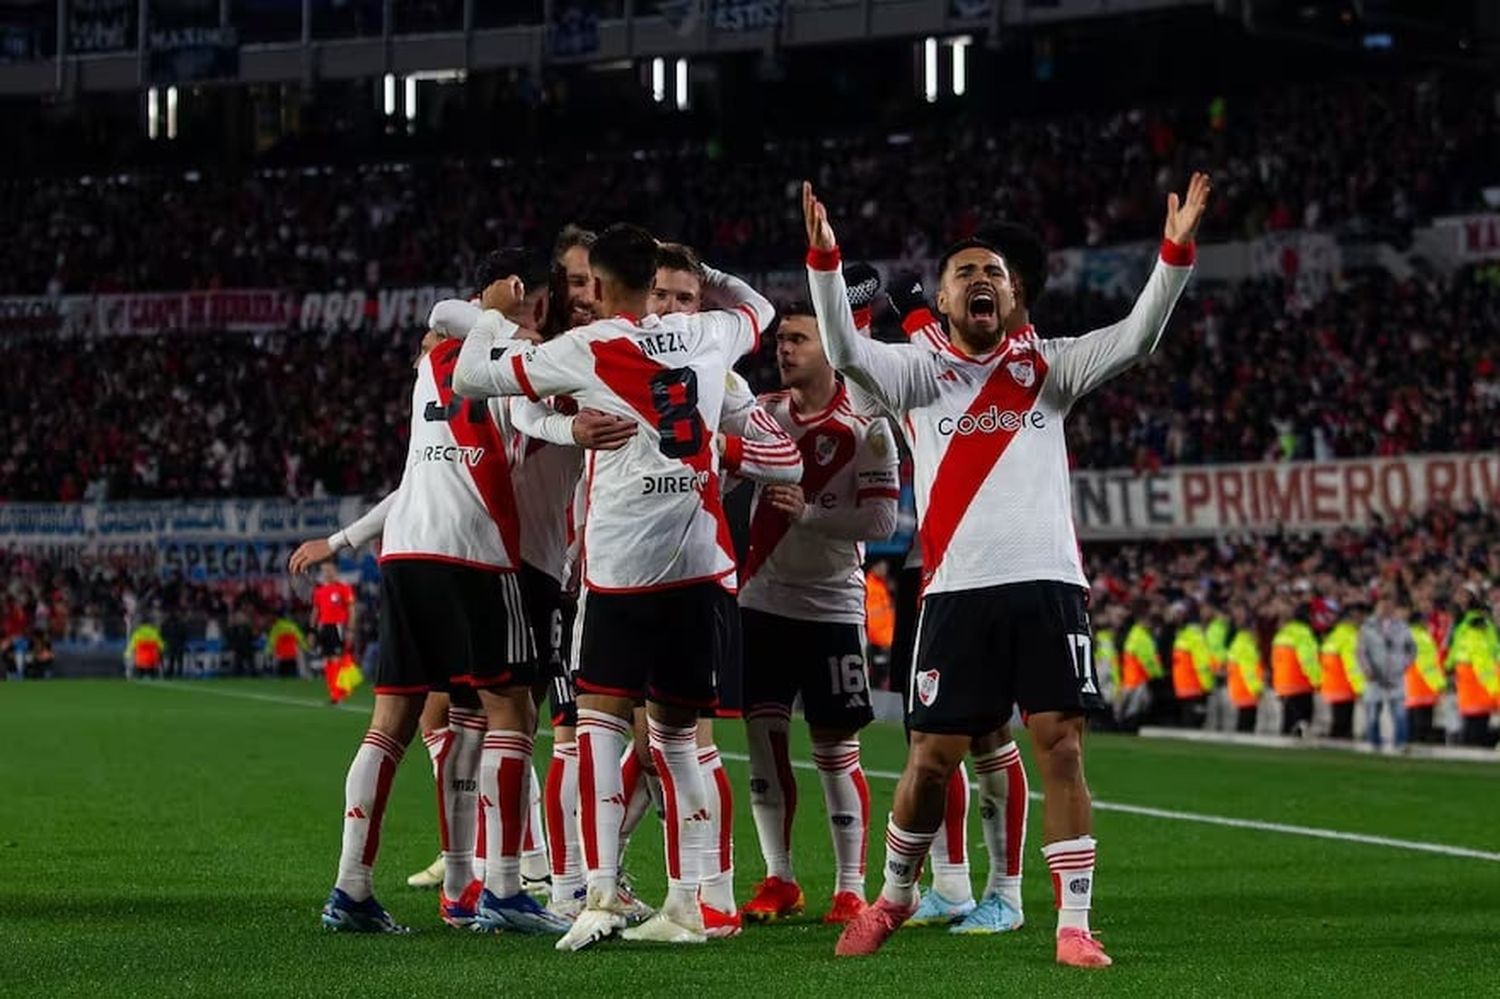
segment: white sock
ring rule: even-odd
[[[451,899],[458,899],[475,878],[474,864],[477,829],[479,763],[487,721],[484,711],[450,707],[444,744],[434,759],[437,776],[437,794],[444,866],[443,892]]]
[[[1052,878],[1058,915],[1057,930],[1072,929],[1089,930],[1089,919],[1096,853],[1096,842],[1092,836],[1087,835],[1044,845],[1043,850]]]
[[[613,900],[616,896],[623,804],[620,758],[630,739],[630,721],[605,712],[580,708],[576,735],[579,754],[579,820],[584,862],[591,905],[597,899]]]
[[[372,872],[379,846],[381,823],[396,769],[405,749],[389,736],[373,729],[366,732],[346,775],[344,823],[336,886],[358,902],[373,895]]]
[[[697,899],[701,881],[701,860],[707,844],[710,814],[697,757],[696,724],[679,727],[648,719],[649,742],[658,775],[661,779],[666,808],[667,843],[666,860],[668,883],[666,906],[680,912],[697,912]]]
[[[1016,743],[1012,741],[974,760],[974,769],[979,786],[981,825],[989,854],[989,870],[985,893],[994,893],[1015,910],[1021,912],[1022,858],[1025,844],[1029,789],[1024,765]]]
[[[761,705],[753,708],[746,720],[749,747],[751,807],[768,876],[795,881],[791,855],[791,831],[797,803],[797,788],[789,756],[790,713],[783,705]]]
[[[542,785],[533,763],[529,767],[530,779],[526,829],[522,844],[521,861],[523,880],[544,881],[550,876],[550,861],[548,855],[548,844],[542,806]]]
[[[434,779],[437,780],[438,768],[438,758],[445,746],[451,730],[449,726],[422,732],[422,740],[432,763]]]
[[[709,803],[710,820],[702,857],[702,879],[700,896],[702,903],[731,916],[737,911],[734,889],[733,840],[733,808],[732,791],[719,752],[715,746],[699,747],[697,754],[701,777]]]
[[[845,741],[813,744],[813,758],[822,786],[836,862],[835,892],[853,892],[863,899],[865,894],[865,870],[870,811],[868,786],[860,762],[860,744],[856,738]]]
[[[966,846],[967,826],[970,799],[967,770],[962,762],[950,777],[946,790],[944,818],[932,841],[932,888],[946,900],[958,903],[970,902],[973,897],[969,863]]]
[[[490,730],[484,737],[480,771],[480,784],[494,801],[494,807],[487,810],[487,853],[484,882],[486,890],[503,899],[521,892],[520,853],[524,832],[533,740],[529,735],[515,730]]]
[[[890,904],[903,908],[914,908],[920,898],[916,886],[923,862],[932,844],[934,833],[918,833],[900,829],[891,815],[886,832],[886,859],[884,867],[884,884],[880,896]]]
[[[552,759],[548,774],[545,797],[552,869],[551,897],[555,900],[570,899],[583,884],[577,816],[578,788],[578,752],[576,742],[554,743]]]

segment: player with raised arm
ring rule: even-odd
[[[804,897],[793,870],[791,833],[797,798],[789,749],[790,710],[800,695],[812,740],[812,755],[822,786],[836,863],[835,891],[824,922],[845,924],[864,908],[865,861],[870,807],[868,788],[860,761],[859,731],[873,719],[864,651],[865,597],[862,541],[888,537],[896,527],[898,450],[886,419],[857,415],[822,348],[817,322],[810,305],[784,308],[776,333],[778,367],[784,389],[761,398],[761,404],[798,445],[804,462],[800,484],[758,486],[750,522],[750,543],[740,600],[745,646],[745,703],[750,752],[751,803],[767,873],[743,911],[749,921],[772,921],[802,912]]]
[[[605,318],[540,346],[512,342],[515,327],[497,312],[486,312],[461,353],[454,381],[457,392],[470,397],[571,395],[581,404],[638,421],[641,429],[624,449],[589,455],[578,649],[580,807],[588,890],[586,907],[557,946],[564,950],[579,950],[617,933],[625,923],[617,902],[618,845],[623,803],[619,761],[626,747],[634,698],[647,698],[652,755],[666,798],[668,895],[658,914],[625,934],[631,939],[689,943],[706,940],[697,894],[710,802],[704,789],[695,744],[697,711],[716,702],[716,662],[724,657],[729,615],[734,613],[735,561],[716,481],[720,457],[715,446],[727,369],[757,344],[761,328],[775,316],[768,301],[739,280],[706,269],[705,284],[730,309],[664,317],[647,315],[657,242],[639,227],[617,224],[601,235],[590,252],[597,300]],[[786,470],[790,481],[800,478],[800,464]]]
[[[444,852],[443,919],[452,925],[523,932],[562,932],[567,923],[548,913],[520,889],[519,861],[535,715],[531,694],[536,659],[515,573],[519,550],[519,530],[505,441],[508,428],[504,406],[459,399],[451,387],[463,330],[472,318],[446,314],[441,303],[430,318],[413,390],[407,465],[399,488],[376,509],[383,516],[381,646],[373,720],[347,776],[343,842],[338,877],[321,916],[328,928],[363,932],[402,931],[373,896],[371,875],[394,772],[415,730],[428,690],[449,686],[455,712],[481,710],[485,729],[478,739],[455,740],[442,766],[437,799]],[[492,847],[483,882],[474,877],[477,789],[496,795],[487,835]],[[504,308],[515,308],[525,292],[516,266],[495,301]]]
[[[1129,315],[1119,323],[1076,338],[1042,340],[1029,325],[1009,326],[1015,311],[1014,291],[1003,256],[980,239],[952,246],[940,262],[938,308],[950,321],[950,345],[944,353],[858,337],[845,295],[836,242],[824,208],[806,183],[803,189],[810,284],[829,359],[885,408],[901,417],[913,454],[925,587],[908,710],[911,741],[888,827],[884,885],[879,899],[846,926],[835,952],[845,956],[873,954],[917,907],[916,880],[942,817],[946,784],[976,735],[992,731],[1019,704],[1032,736],[1044,787],[1044,854],[1052,874],[1058,914],[1056,959],[1067,965],[1102,968],[1111,962],[1088,926],[1095,858],[1090,799],[1082,770],[1084,713],[1103,707],[1091,657],[1087,594],[1071,513],[1070,480],[1062,421],[1079,397],[1153,352],[1192,268],[1195,234],[1211,189],[1206,175],[1194,174],[1185,199],[1170,195],[1161,257]]]

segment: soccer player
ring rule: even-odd
[[[1078,398],[1151,352],[1191,271],[1194,236],[1210,190],[1206,175],[1194,174],[1185,199],[1170,195],[1160,260],[1130,314],[1121,322],[1079,338],[1040,340],[1019,307],[1002,254],[978,239],[952,246],[940,261],[938,309],[948,317],[952,350],[943,353],[859,338],[845,295],[834,233],[809,183],[803,187],[810,284],[829,360],[894,414],[901,414],[913,452],[925,589],[908,711],[911,742],[886,835],[885,883],[879,898],[846,926],[835,952],[844,956],[874,953],[917,908],[915,881],[942,816],[945,787],[975,735],[991,731],[1019,703],[1034,741],[1044,785],[1044,855],[1052,872],[1059,917],[1055,957],[1062,964],[1099,968],[1111,962],[1087,926],[1096,855],[1081,754],[1085,712],[1103,707],[1092,662],[1085,587],[1073,524],[1063,418]]]
[[[453,372],[470,316],[456,316],[440,302],[431,316],[414,384],[406,471],[385,512],[382,553],[381,657],[376,675],[374,717],[347,775],[343,844],[336,883],[322,912],[322,923],[335,930],[399,933],[402,929],[373,896],[372,877],[383,816],[396,768],[416,728],[428,690],[447,684],[454,702],[449,719],[455,733],[477,732],[459,722],[458,713],[482,710],[486,728],[481,738],[455,738],[439,766],[438,803],[444,853],[443,919],[452,925],[523,932],[561,933],[568,923],[544,910],[521,888],[520,861],[535,720],[531,691],[536,655],[523,611],[518,580],[519,526],[505,445],[508,423],[504,406],[462,399],[453,392]],[[486,832],[491,853],[482,882],[474,874],[476,787],[496,798]],[[513,310],[525,294],[518,262],[496,295],[498,304]]]
[[[868,787],[860,761],[859,731],[873,719],[864,651],[865,598],[862,541],[888,537],[895,529],[899,491],[896,447],[887,420],[858,415],[822,349],[817,322],[809,305],[785,308],[776,331],[777,361],[784,389],[761,398],[761,404],[799,447],[804,472],[800,484],[758,486],[750,522],[750,543],[740,600],[745,652],[745,697],[750,753],[751,803],[767,873],[743,911],[749,921],[771,921],[802,912],[805,898],[793,871],[791,834],[798,796],[788,748],[791,708],[800,694],[823,792],[836,863],[835,892],[824,922],[845,924],[863,908],[866,845],[870,810]]]
[[[336,564],[326,561],[321,568],[322,581],[312,592],[313,615],[311,621],[331,702],[337,702],[336,674],[343,654],[352,638],[357,610],[353,588],[339,578]]]
[[[768,301],[739,280],[706,269],[706,284],[730,309],[661,318],[647,314],[658,245],[648,232],[618,224],[603,232],[590,251],[597,303],[606,318],[542,345],[510,343],[516,327],[495,311],[487,312],[462,350],[454,383],[460,395],[571,395],[581,404],[639,421],[639,431],[626,448],[592,455],[586,477],[588,493],[578,647],[580,806],[588,891],[587,904],[557,947],[576,951],[613,935],[625,926],[617,901],[618,847],[623,804],[619,762],[627,745],[634,698],[647,700],[652,757],[663,784],[667,815],[668,897],[656,916],[625,933],[628,939],[699,943],[706,938],[697,895],[710,807],[695,746],[697,711],[715,703],[715,669],[725,655],[736,565],[718,492],[718,425],[728,367],[757,344],[760,331],[775,315]],[[800,464],[787,470],[792,481],[801,475]]]

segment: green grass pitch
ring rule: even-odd
[[[389,807],[376,883],[382,901],[417,931],[409,937],[336,936],[321,930],[316,915],[336,868],[344,771],[364,727],[367,697],[340,711],[320,704],[320,684],[259,682],[150,685],[80,681],[0,685],[0,993],[11,995],[547,995],[972,996],[981,995],[1496,995],[1500,941],[1500,861],[1109,811],[1097,814],[1100,866],[1094,919],[1117,965],[1094,973],[1053,966],[1050,886],[1039,853],[1040,807],[1033,804],[1025,890],[1028,925],[1016,935],[959,939],[940,930],[904,930],[874,959],[835,960],[835,931],[817,923],[831,888],[831,855],[815,773],[801,769],[796,862],[810,901],[808,919],[685,950],[615,943],[578,955],[558,955],[549,940],[463,934],[439,924],[435,895],[406,889],[403,877],[432,859],[436,844],[430,773],[419,743],[407,754]],[[1500,766],[1207,746],[1090,736],[1090,786],[1103,801],[1500,851]],[[742,899],[763,872],[745,795],[745,764],[736,758],[738,890]],[[660,836],[644,824],[627,861],[648,901],[662,894]],[[899,729],[879,725],[865,735],[866,769],[888,774],[899,769],[905,751]],[[882,856],[880,830],[894,784],[873,772],[872,891]],[[742,729],[724,723],[719,742],[728,754],[744,753]],[[977,880],[986,862],[976,821],[970,832]]]

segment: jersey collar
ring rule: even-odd
[[[827,406],[815,413],[804,417],[798,413],[795,402],[795,397],[788,393],[788,411],[794,423],[799,426],[805,426],[821,422],[834,412],[846,400],[846,390],[843,381],[837,381],[835,392]]]

